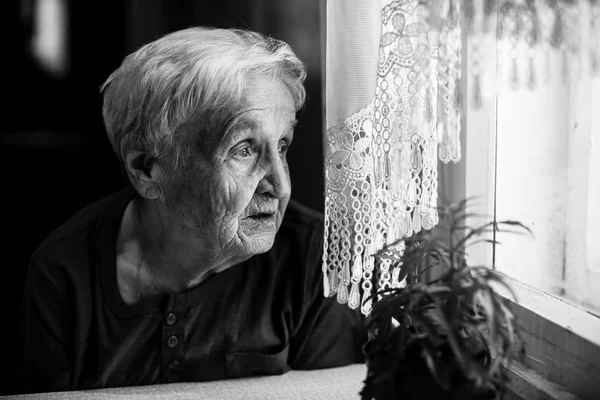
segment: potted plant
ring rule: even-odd
[[[471,227],[465,224],[467,218],[472,215],[468,210],[469,199],[438,209],[441,223],[435,230],[424,230],[384,248],[374,256],[380,261],[391,260],[399,270],[399,280],[406,279],[405,286],[380,290],[373,298],[373,306],[367,325],[369,339],[364,348],[368,372],[361,391],[361,399],[366,400],[426,399],[496,399],[502,397],[508,380],[505,368],[514,356],[524,353],[524,346],[509,301],[497,292],[497,284],[512,290],[492,266],[467,266],[466,251],[471,245],[482,241],[497,244],[494,233],[502,231],[525,234],[531,233],[527,227],[516,221],[494,221]],[[439,276],[434,279],[426,279],[425,270],[437,269]],[[492,240],[484,236],[493,232]]]

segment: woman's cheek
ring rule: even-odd
[[[251,202],[254,195],[255,195],[258,184],[258,181],[254,175],[250,175],[242,178],[236,178],[230,186],[230,197],[232,201],[232,209],[235,210],[235,215],[238,217],[244,214],[245,210]]]
[[[211,207],[206,211],[205,220],[210,221],[211,231],[211,236],[218,240],[217,246],[222,250],[229,249],[233,244],[237,236],[237,223],[238,217],[232,195],[232,189],[231,185],[216,182],[212,185],[208,185],[205,190],[209,193]]]

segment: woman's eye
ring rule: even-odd
[[[241,159],[251,157],[253,154],[253,152],[251,148],[249,147],[245,147],[235,152],[235,157]]]

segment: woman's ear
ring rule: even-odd
[[[130,181],[139,194],[148,199],[156,199],[161,198],[163,193],[160,183],[160,165],[156,162],[147,162],[145,153],[138,151],[130,151],[126,153],[124,161],[126,171]]]

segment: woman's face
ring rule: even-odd
[[[286,86],[278,80],[257,77],[247,89],[247,97],[244,108],[229,120],[223,132],[213,132],[198,138],[192,146],[191,155],[182,169],[178,169],[169,180],[165,192],[165,203],[169,212],[187,232],[198,237],[200,244],[216,258],[245,258],[268,251],[272,247],[276,233],[280,226],[291,194],[291,186],[286,154],[292,141],[296,113],[292,98]],[[200,125],[192,126],[191,135],[202,130]]]

